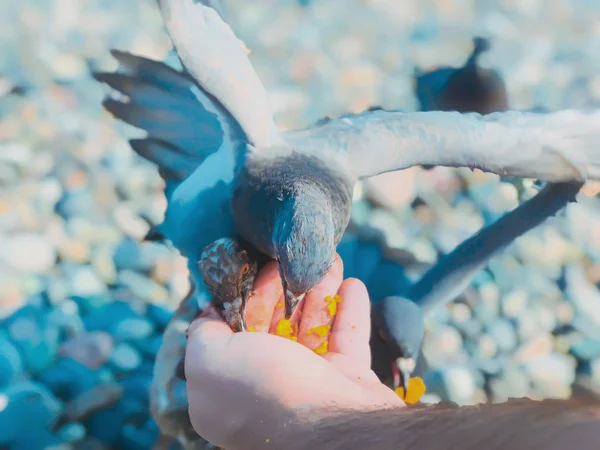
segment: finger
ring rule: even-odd
[[[338,312],[332,328],[329,347],[330,352],[339,353],[353,360],[356,365],[369,369],[371,365],[371,356],[369,342],[371,329],[369,296],[366,288],[360,280],[351,278],[342,283],[339,293],[342,300],[338,305]]]
[[[274,307],[272,318],[269,332],[275,335],[277,326],[284,317],[285,316],[284,297],[282,291],[282,294],[276,303]],[[291,318],[295,321],[296,324],[299,315],[296,313],[303,308],[304,302],[304,298],[297,306],[295,311]]]
[[[333,297],[336,295],[343,280],[343,264],[341,258],[337,257],[325,278],[306,295],[304,308],[299,328],[298,337],[298,342],[312,350],[316,350],[319,354],[327,353],[329,334],[336,315],[337,302]]]
[[[248,300],[246,311],[246,322],[249,330],[256,331],[268,332],[272,320],[274,308],[276,304],[281,298],[283,294],[283,290],[281,280],[278,272],[277,263],[273,261],[266,264],[259,274],[254,284],[254,293]]]

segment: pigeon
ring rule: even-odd
[[[238,242],[230,238],[221,238],[207,246],[202,253],[200,260],[198,264],[204,281],[213,295],[212,303],[222,315],[225,321],[234,332],[246,331],[245,314],[247,300],[251,295],[258,268],[257,260],[250,257],[249,252],[242,247]]]
[[[484,69],[478,66],[479,56],[490,49],[490,43],[488,39],[481,37],[473,38],[474,49],[464,66],[460,68],[442,67],[427,73],[416,73],[416,94],[422,111],[456,111],[466,113],[473,112],[484,114],[508,110],[508,99],[506,87],[503,79],[497,71],[490,69]]]
[[[539,225],[562,209],[570,202],[574,202],[583,182],[548,183],[538,194],[462,243],[451,252],[445,255],[415,283],[401,289],[395,294],[374,302],[372,308],[372,334],[370,342],[372,354],[372,368],[381,380],[395,389],[402,385],[405,396],[408,391],[408,382],[418,363],[425,330],[424,321],[426,315],[437,308],[444,307],[463,293],[476,274],[485,267],[489,260],[512,243],[515,239]]]
[[[198,298],[206,298],[206,289],[197,263],[206,244],[227,236],[277,261],[284,291],[286,318],[290,318],[302,297],[323,279],[335,259],[336,248],[349,222],[354,185],[362,178],[424,164],[477,168],[494,173],[555,181],[600,179],[600,152],[595,145],[600,135],[600,111],[584,112],[569,110],[545,114],[507,112],[484,115],[453,112],[421,112],[413,113],[372,111],[321,121],[303,130],[278,131],[269,106],[266,90],[250,63],[247,49],[215,10],[193,0],[159,0],[167,30],[185,70],[178,71],[159,62],[120,51],[112,51],[120,66],[116,73],[95,73],[96,78],[127,97],[106,99],[103,106],[117,118],[147,132],[146,137],[129,141],[133,150],[157,165],[164,180],[167,205],[164,221],[149,234],[166,239],[188,259],[188,265]]]

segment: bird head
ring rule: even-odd
[[[202,253],[198,264],[204,281],[213,295],[213,302],[224,312],[232,305],[245,305],[247,298],[251,295],[254,281],[257,273],[257,263],[251,259],[247,251],[235,240],[228,238],[222,238],[206,246]],[[240,327],[245,328],[245,324],[241,323]]]
[[[391,371],[393,375],[393,388],[403,387],[405,396],[408,390],[408,382],[416,366],[420,351],[425,329],[423,312],[417,304],[403,297],[386,297],[374,305],[373,312],[373,322],[374,330],[385,344],[386,352],[390,359]]]
[[[290,317],[298,303],[306,293],[316,286],[325,276],[335,260],[336,254],[335,232],[331,209],[327,201],[311,195],[303,195],[304,198],[297,198],[284,207],[286,211],[280,215],[275,227],[273,239],[274,248],[285,295],[286,317]]]

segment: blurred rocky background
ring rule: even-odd
[[[156,59],[168,58],[171,48],[154,0],[0,0],[0,447],[15,449],[112,448],[149,449],[157,442],[158,430],[149,413],[148,397],[154,359],[170,315],[189,288],[184,260],[166,246],[140,243],[150,224],[161,221],[165,203],[156,169],[130,151],[125,139],[138,133],[113,119],[100,108],[106,89],[90,77],[91,69],[115,69],[110,48],[124,49]],[[471,50],[474,33],[490,37],[493,49],[481,57],[482,65],[495,68],[505,77],[511,108],[582,108],[599,104],[600,93],[600,2],[593,0],[263,0],[259,1],[225,0],[228,22],[251,51],[252,61],[268,89],[277,122],[284,128],[302,127],[326,115],[334,116],[379,105],[389,109],[416,110],[412,76],[415,68],[430,69],[439,65],[462,65]],[[523,397],[568,397],[575,382],[600,388],[600,203],[590,196],[519,240],[488,265],[460,300],[430,316],[423,350],[428,362],[426,401],[450,400],[463,404]],[[536,192],[529,182],[513,183],[491,175],[439,168],[428,172],[415,168],[403,173],[381,176],[357,188],[353,219],[357,225],[381,230],[389,248],[406,252],[424,268],[479,229]],[[381,259],[381,253],[370,251],[357,255],[365,268]]]

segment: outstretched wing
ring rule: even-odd
[[[600,110],[586,112],[571,110],[566,110],[547,114],[511,111],[480,115],[475,113],[463,114],[455,112],[421,112],[411,113],[375,111],[348,116],[316,125],[305,130],[288,132],[283,137],[293,146],[317,154],[344,159],[355,177],[361,178],[418,165],[434,165],[477,168],[497,174],[556,181],[600,179]]]
[[[170,184],[177,184],[189,176],[208,156],[222,148],[230,152],[241,142],[245,140],[244,134],[237,122],[219,101],[202,89],[188,74],[177,71],[162,63],[113,49],[112,53],[119,63],[118,71],[114,73],[94,73],[95,78],[107,84],[125,97],[120,99],[108,98],[103,103],[104,107],[117,118],[147,132],[146,138],[130,140],[130,144],[135,152],[158,165],[161,176]]]
[[[451,302],[464,291],[478,272],[485,267],[490,260],[520,236],[531,230],[559,211],[570,202],[574,202],[583,183],[579,182],[550,183],[535,196],[459,245],[451,252],[444,256],[409,289],[405,296],[419,305],[425,313]]]
[[[254,147],[261,148],[269,147],[281,140],[275,126],[264,86],[253,68],[247,56],[245,48],[242,43],[214,9],[195,0],[160,0],[159,2],[168,32],[183,64],[196,81],[210,94],[219,100],[237,121]]]

